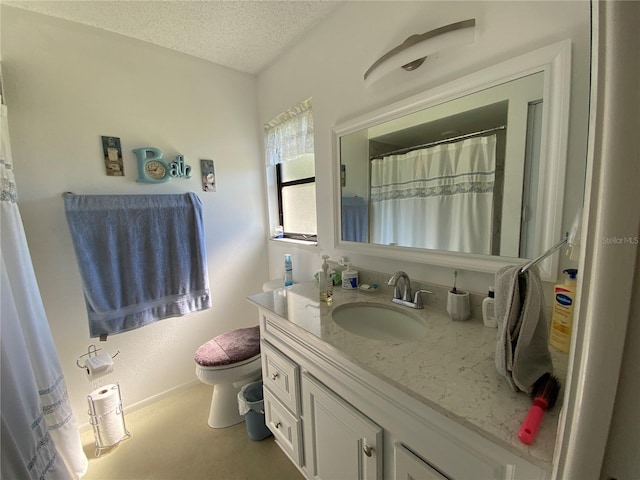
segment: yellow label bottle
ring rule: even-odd
[[[562,272],[567,274],[567,278],[563,284],[554,285],[554,298],[553,309],[549,341],[550,345],[563,352],[568,353],[570,348],[575,298],[577,269],[567,269]]]

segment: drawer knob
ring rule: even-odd
[[[275,425],[275,428],[278,429],[280,428],[281,424],[281,422],[277,422]]]
[[[279,376],[279,374],[277,373],[273,373],[271,377],[274,382]]]
[[[367,445],[365,445],[363,446],[363,450],[364,454],[368,457],[371,457],[373,452],[373,448]]]

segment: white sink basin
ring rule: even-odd
[[[427,334],[427,327],[422,319],[409,311],[405,311],[390,305],[375,303],[351,303],[336,307],[332,313],[333,320],[341,327],[350,332],[370,339],[390,341],[414,340]]]

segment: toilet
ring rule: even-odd
[[[196,364],[196,376],[205,384],[213,385],[213,392],[208,421],[208,425],[213,428],[222,428],[234,425],[243,421],[244,417],[239,414],[238,401],[237,396],[242,386],[261,378],[261,366],[259,326],[233,330],[215,337],[198,348],[194,357]],[[283,286],[283,278],[276,278],[263,283],[263,292],[268,292]]]
[[[213,428],[222,428],[234,425],[243,421],[244,417],[239,414],[238,401],[237,396],[242,386],[257,380],[261,378],[261,366],[259,326],[233,330],[217,336],[199,347],[194,356],[196,364],[196,376],[205,384],[213,385],[213,392],[208,421],[208,425]]]

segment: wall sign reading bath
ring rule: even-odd
[[[162,160],[163,154],[161,150],[153,147],[136,148],[132,151],[135,153],[138,165],[138,182],[149,183],[162,183],[167,181],[172,178],[180,177],[186,179],[190,178],[191,166],[186,164],[183,155],[178,155],[174,162],[168,163]]]

